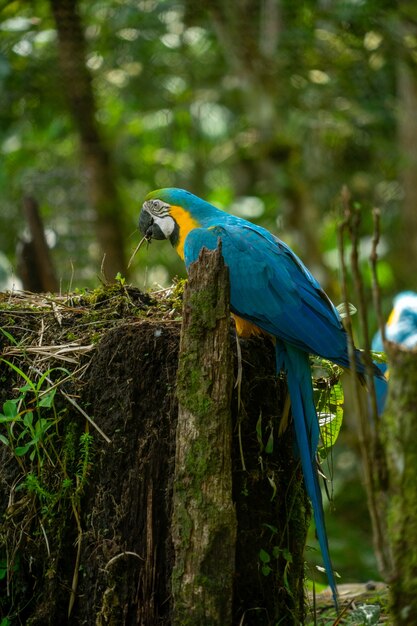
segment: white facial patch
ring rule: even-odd
[[[170,237],[174,230],[175,226],[175,222],[172,217],[168,216],[162,217],[156,217],[154,214],[153,217],[154,222],[160,229],[164,235],[167,240]]]
[[[174,231],[176,224],[173,218],[169,215],[170,205],[159,199],[153,199],[145,202],[142,209],[147,212],[151,217],[154,224],[158,226],[165,238],[168,239]]]

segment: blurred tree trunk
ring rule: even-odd
[[[219,0],[203,0],[198,6],[191,0],[187,0],[189,20],[193,19],[197,12],[202,8],[208,12],[224,52],[225,61],[238,79],[242,98],[242,106],[248,118],[251,130],[255,130],[257,137],[249,146],[238,148],[242,155],[235,174],[238,195],[253,194],[259,180],[268,180],[268,192],[277,195],[281,201],[287,230],[293,231],[297,249],[302,250],[304,262],[314,271],[316,267],[323,274],[324,263],[317,236],[318,213],[309,196],[303,177],[304,164],[300,137],[287,131],[288,123],[286,109],[282,106],[285,81],[283,74],[283,65],[280,50],[281,35],[286,26],[280,0],[240,0],[230,3]],[[326,276],[320,276],[325,286]]]
[[[386,453],[388,478],[386,499],[387,505],[386,515],[388,532],[387,538],[392,558],[392,565],[387,582],[390,588],[391,604],[393,623],[397,625],[417,624],[417,587],[416,564],[417,526],[417,449],[415,439],[415,426],[417,418],[417,351],[410,351],[394,344],[387,344],[390,373],[390,383],[386,409],[382,417],[382,434]]]
[[[28,239],[22,240],[18,246],[17,251],[18,272],[25,290],[35,292],[58,292],[59,286],[54,267],[45,235],[44,228],[37,201],[31,197],[26,197],[23,201],[23,206],[25,218],[29,234]]]
[[[399,116],[399,132],[400,152],[402,159],[402,166],[400,170],[404,192],[402,216],[402,232],[407,233],[407,237],[401,239],[401,244],[398,248],[398,261],[397,268],[406,288],[410,287],[410,274],[409,267],[410,259],[417,259],[417,68],[404,60],[400,64],[398,70]]]
[[[95,211],[96,231],[97,239],[105,258],[102,268],[107,279],[113,280],[118,271],[125,275],[127,270],[124,253],[123,224],[121,206],[116,187],[109,152],[103,141],[96,118],[96,106],[93,93],[91,77],[86,66],[85,40],[76,0],[49,0],[58,33],[58,50],[64,88],[69,102],[75,126],[79,134],[91,205]]]

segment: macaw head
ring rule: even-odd
[[[216,209],[206,202],[187,191],[175,188],[167,188],[154,191],[147,195],[143,204],[139,218],[139,228],[148,241],[155,239],[159,240],[168,239],[180,255],[183,259],[185,238],[192,229],[200,227],[208,214]]]
[[[417,293],[409,291],[405,291],[396,295],[394,299],[394,305],[386,324],[385,331],[386,339],[410,349],[417,347]],[[372,343],[372,350],[383,352],[384,350],[381,333],[379,330],[374,337]]]
[[[139,218],[139,228],[142,233],[149,241],[153,239],[161,240],[169,238],[174,246],[179,234],[179,226],[175,220],[170,214],[171,204],[160,197],[153,196],[157,192],[153,192],[145,198]]]
[[[414,348],[417,344],[417,294],[409,291],[399,293],[394,299],[394,307],[387,322],[386,331],[387,339],[399,343],[408,348]]]

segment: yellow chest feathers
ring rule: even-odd
[[[179,239],[176,245],[176,249],[180,257],[184,260],[184,246],[185,240],[189,232],[194,229],[200,227],[199,222],[192,217],[188,211],[179,206],[171,205],[170,210],[170,214],[173,219],[177,222],[179,229]]]

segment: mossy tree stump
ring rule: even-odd
[[[16,458],[10,446],[0,445],[0,557],[8,561],[8,578],[0,581],[0,619],[12,618],[31,626],[94,624],[98,626],[173,626],[187,610],[178,585],[184,581],[184,572],[198,566],[202,575],[185,580],[191,593],[203,587],[205,605],[213,607],[201,623],[228,626],[291,626],[304,622],[304,547],[310,514],[299,463],[294,456],[292,427],[277,436],[286,390],[285,381],[276,377],[274,347],[266,337],[240,341],[242,376],[240,404],[232,384],[237,372],[236,337],[227,313],[227,289],[211,292],[213,307],[200,303],[205,321],[189,324],[190,338],[204,345],[184,352],[178,372],[180,321],[171,314],[179,311],[178,295],[153,299],[134,288],[121,285],[102,289],[92,295],[56,296],[53,309],[49,297],[29,295],[0,298],[1,354],[35,380],[60,365],[59,354],[66,343],[73,361],[64,362],[72,373],[55,384],[73,396],[111,441],[105,440],[94,430],[88,465],[88,482],[77,505],[80,525],[76,524],[66,492],[49,514],[42,493],[54,494],[60,483],[59,462],[50,467],[46,461],[37,477],[41,491],[35,493],[26,486],[27,475],[37,469],[28,456]],[[79,468],[78,438],[87,427],[84,417],[57,394],[56,407],[60,427],[53,431],[51,457],[72,458],[63,465],[65,472]],[[187,521],[202,506],[203,496],[214,520],[212,536],[197,546]],[[0,405],[14,397],[22,384],[20,376],[0,359]],[[197,424],[205,433],[205,444],[198,448],[186,416],[198,416]],[[182,407],[178,432],[190,438],[189,448],[176,451],[178,396]],[[50,359],[32,364],[38,355],[40,336]],[[191,282],[190,303],[201,289]],[[45,419],[54,419],[51,409],[41,408]],[[211,482],[204,480],[204,469],[210,470]],[[188,478],[181,464],[191,472]]]
[[[224,264],[220,249],[211,252],[203,248],[198,261],[189,268],[189,281],[185,290],[177,385],[177,395],[179,402],[174,483],[172,536],[175,552],[175,562],[172,581],[173,597],[173,623],[178,626],[223,626],[232,622],[232,599],[235,556],[236,518],[232,497],[232,468],[231,457],[232,435],[231,402],[233,377],[232,356],[229,334],[230,320],[228,271]]]
[[[388,544],[390,549],[392,566],[389,576],[392,615],[395,625],[417,624],[417,444],[416,432],[417,416],[417,350],[410,351],[394,344],[387,344],[390,376],[389,389],[386,409],[382,417],[382,434],[387,463],[387,491],[386,495],[387,509]]]

